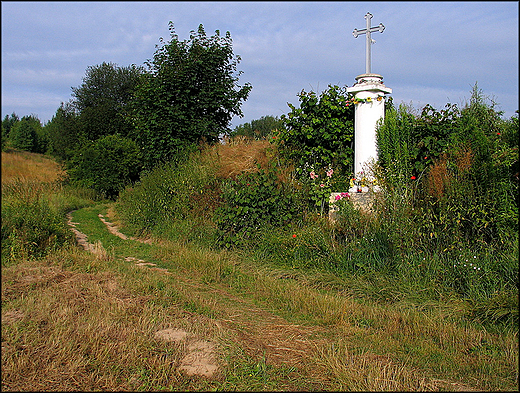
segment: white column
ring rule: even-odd
[[[385,94],[389,94],[393,91],[382,83],[382,76],[377,74],[363,74],[356,77],[357,83],[346,90],[350,93],[354,93],[355,100],[359,100],[355,107],[354,152],[354,172],[355,176],[359,176],[361,172],[365,170],[370,163],[377,161],[376,130],[376,125],[379,119],[384,118],[384,112]]]

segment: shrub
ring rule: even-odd
[[[212,154],[204,154],[199,151],[187,151],[177,156],[173,161],[159,166],[150,171],[143,174],[137,183],[121,192],[117,204],[117,209],[124,222],[135,231],[139,233],[149,233],[155,230],[167,230],[172,221],[207,220],[218,205],[220,192],[219,181],[215,175],[217,168]]]
[[[402,193],[407,192],[411,183],[411,177],[414,171],[414,161],[415,157],[413,152],[414,146],[413,132],[415,127],[416,120],[409,107],[400,105],[397,111],[393,106],[386,111],[384,120],[376,130],[376,141],[378,153],[378,159],[381,173],[378,173],[378,177],[386,192],[398,192]]]
[[[141,169],[141,163],[139,157],[139,151],[137,145],[132,140],[116,135],[110,135],[96,141],[80,150],[68,164],[68,173],[70,181],[76,185],[94,189],[97,192],[104,197],[111,198],[115,198],[124,187],[138,180]]]
[[[284,126],[274,137],[273,141],[278,146],[281,155],[293,161],[298,177],[306,177],[313,168],[333,168],[337,176],[344,176],[345,188],[348,188],[353,158],[354,106],[349,101],[346,89],[329,85],[328,89],[317,96],[315,92],[308,92],[303,91],[298,95],[301,107],[297,108],[290,103],[291,113],[281,116]]]
[[[41,184],[17,182],[2,185],[2,206],[1,213],[2,227],[1,231],[2,253],[2,261],[4,265],[18,258],[39,258],[71,242],[73,237],[63,220],[63,212],[56,209],[47,197],[57,192]]]
[[[224,204],[216,210],[215,215],[216,224],[219,230],[219,243],[226,247],[231,247],[248,241],[264,227],[276,227],[286,225],[298,219],[299,208],[298,204],[299,200],[294,189],[290,183],[281,183],[278,178],[279,170],[275,165],[265,169],[260,169],[256,172],[240,174],[236,180],[230,179],[222,185],[222,196]]]

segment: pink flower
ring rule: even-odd
[[[320,183],[320,187],[322,187],[322,188],[326,186],[322,183],[321,185]]]
[[[314,179],[318,177],[318,174],[317,176],[313,170],[311,173],[310,171],[310,176],[313,180]]]
[[[346,192],[342,192],[341,195],[342,198],[346,198],[345,197],[349,198],[350,196],[350,194]]]
[[[332,177],[333,173],[333,169],[330,169],[330,170],[326,172],[326,174],[328,177]]]
[[[343,197],[340,195],[336,195],[335,198],[335,200],[339,200]]]

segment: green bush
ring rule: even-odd
[[[414,175],[415,167],[414,141],[413,136],[416,120],[409,107],[400,104],[398,109],[391,107],[386,111],[384,121],[377,127],[376,134],[377,135],[376,142],[378,153],[378,160],[381,173],[377,174],[380,180],[380,185],[384,187],[385,192],[393,192],[406,193],[410,187],[412,182],[411,177]],[[380,179],[384,179],[383,183]]]
[[[79,150],[73,158],[68,164],[68,176],[72,184],[93,189],[104,197],[114,199],[124,187],[138,180],[141,169],[141,162],[139,158],[139,150],[136,144],[130,139],[116,135],[110,135],[100,139],[85,147]]]
[[[348,182],[351,177],[353,158],[354,111],[345,88],[341,88],[337,86],[330,86],[327,90],[322,92],[319,97],[313,92],[302,91],[298,96],[301,102],[298,109],[290,103],[291,113],[281,116],[284,126],[275,137],[274,141],[278,147],[281,155],[293,161],[298,177],[305,178],[313,169],[326,168],[333,168],[337,177],[343,176],[344,180],[344,188],[348,189]]]
[[[260,169],[256,172],[242,174],[235,180],[229,180],[222,185],[222,196],[224,203],[216,212],[216,224],[220,232],[220,244],[226,247],[230,247],[246,242],[254,237],[264,227],[276,227],[285,225],[298,220],[300,210],[299,199],[291,185],[279,181],[277,167],[273,166],[267,169]]]
[[[198,151],[188,151],[181,153],[172,161],[157,167],[141,176],[139,182],[121,192],[117,204],[117,209],[123,220],[132,230],[138,233],[149,233],[160,230],[163,234],[168,234],[168,231],[182,231],[187,237],[190,232],[190,228],[197,230],[200,221],[208,222],[213,212],[220,202],[220,191],[219,180],[215,177],[216,168],[214,160]],[[192,225],[197,221],[198,225]]]
[[[396,193],[408,200],[416,226],[415,241],[429,248],[434,244],[441,249],[453,247],[462,242],[479,241],[486,247],[500,247],[516,234],[518,214],[518,181],[514,174],[518,166],[518,140],[510,137],[518,133],[518,120],[504,121],[491,105],[487,104],[480,90],[475,86],[469,103],[461,111],[454,105],[448,104],[440,112],[427,104],[419,117],[414,116],[408,108],[401,106],[398,111],[388,110],[384,121],[378,129],[377,138],[380,167],[376,171],[385,194]]]

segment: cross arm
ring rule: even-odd
[[[376,32],[378,31],[382,33],[383,32],[385,28],[383,24],[381,22],[377,27],[373,27],[369,29],[369,32]],[[366,29],[359,30],[354,28],[353,35],[356,39],[358,36],[359,35],[366,34],[368,30]]]

